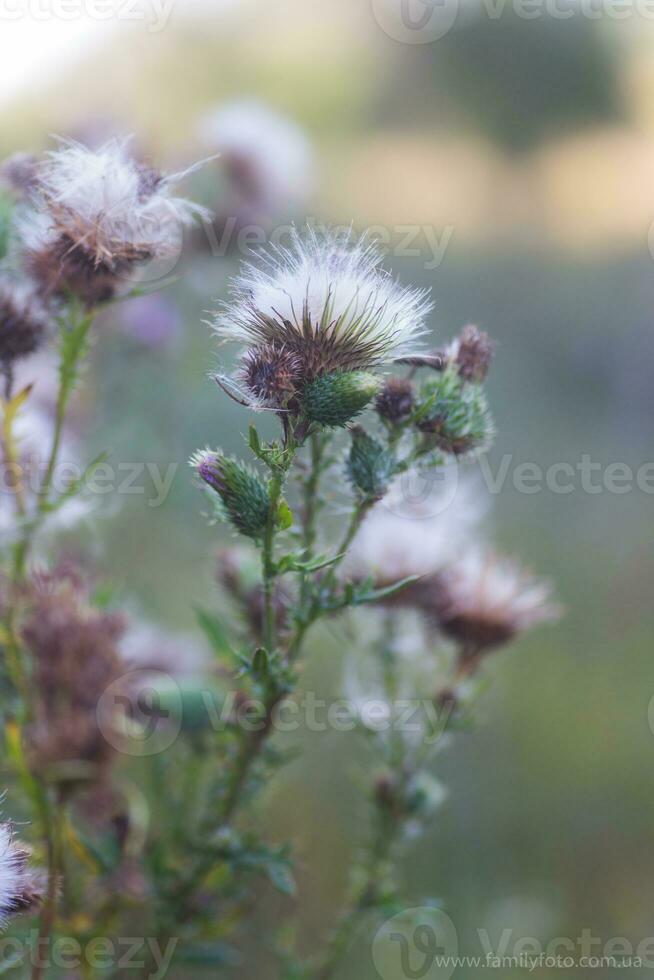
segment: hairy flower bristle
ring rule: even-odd
[[[27,853],[16,840],[11,823],[3,821],[0,825],[0,923],[4,922],[16,909],[17,898],[23,890],[28,857]]]
[[[410,352],[424,331],[424,319],[431,306],[426,291],[402,287],[379,267],[381,258],[377,250],[363,241],[354,241],[349,233],[318,235],[310,230],[303,238],[295,231],[290,248],[275,248],[261,256],[258,265],[246,265],[233,284],[233,300],[215,318],[215,330],[221,340],[241,342],[248,347],[279,346],[298,357],[305,381],[327,373],[370,369],[382,362]]]
[[[45,893],[46,877],[42,871],[29,869],[29,851],[15,836],[13,824],[9,821],[1,821],[0,826],[0,926],[11,916],[21,912],[36,911],[42,902]]]
[[[239,372],[238,378],[260,405],[277,408],[284,408],[296,397],[302,381],[302,366],[299,356],[290,349],[272,344],[267,346],[252,348],[245,352]]]

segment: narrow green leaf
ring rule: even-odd
[[[200,607],[195,606],[194,609],[198,623],[209,641],[215,653],[220,655],[227,654],[233,658],[237,658],[238,656],[231,646],[227,632],[219,618],[212,613]]]

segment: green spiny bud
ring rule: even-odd
[[[219,495],[222,507],[223,516],[241,533],[249,537],[256,538],[262,534],[267,524],[270,506],[270,500],[266,486],[256,473],[243,464],[218,452],[204,451],[194,456],[192,463],[201,479]]]
[[[305,414],[309,421],[332,427],[344,426],[361,412],[377,394],[379,387],[379,381],[375,376],[365,372],[353,371],[354,372],[325,374],[316,378],[305,386],[302,399],[302,406]]]
[[[351,431],[352,443],[346,467],[348,477],[352,485],[366,500],[380,500],[386,492],[395,469],[395,460],[391,452],[359,426],[355,426]]]
[[[460,376],[456,367],[450,366],[440,375],[430,380],[422,387],[417,415],[417,423],[420,430],[432,436],[436,447],[449,454],[460,456],[487,447],[493,435],[493,425],[485,395],[481,386],[475,383],[467,383]]]

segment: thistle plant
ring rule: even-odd
[[[113,140],[95,151],[65,140],[41,158],[19,155],[3,167],[2,226],[0,261],[0,368],[4,381],[1,404],[3,461],[8,495],[2,502],[1,580],[2,714],[6,766],[29,817],[42,870],[35,876],[27,871],[28,851],[17,844],[10,824],[0,824],[0,907],[4,914],[39,914],[38,947],[48,944],[58,923],[76,921],[92,890],[75,884],[75,854],[90,862],[90,852],[73,826],[72,810],[85,795],[110,791],[117,733],[126,720],[118,699],[103,706],[103,694],[127,669],[119,649],[126,622],[116,612],[98,607],[86,575],[59,559],[46,536],[73,502],[79,500],[99,459],[90,463],[82,477],[59,486],[56,477],[65,442],[65,428],[71,401],[91,344],[94,318],[107,304],[139,293],[138,279],[146,263],[172,255],[178,246],[180,230],[203,210],[171,192],[180,175],[167,176],[136,160],[127,141]],[[52,416],[44,415],[40,400],[42,379],[30,356],[55,345],[58,353],[58,382]],[[36,420],[36,462],[25,460],[22,436]],[[94,901],[97,927],[108,907],[106,897]],[[43,974],[46,964],[37,956],[30,971],[35,980]],[[35,374],[26,384],[16,380]]]
[[[217,577],[240,609],[246,627],[232,647],[239,663],[239,703],[263,704],[263,713],[255,732],[235,725],[223,769],[212,792],[211,835],[223,844],[219,859],[231,866],[233,878],[225,896],[236,908],[243,899],[238,870],[255,856],[283,892],[289,888],[287,877],[269,872],[280,855],[241,826],[239,819],[280,761],[273,744],[275,707],[297,689],[307,634],[320,620],[361,610],[377,618],[376,671],[389,711],[405,685],[400,650],[405,639],[404,617],[410,609],[424,623],[421,641],[441,679],[431,692],[436,721],[417,743],[398,736],[372,738],[380,771],[368,789],[372,813],[370,838],[356,867],[344,911],[322,953],[306,961],[289,950],[282,957],[282,977],[324,980],[336,976],[358,926],[369,914],[390,914],[400,902],[392,863],[410,828],[426,824],[436,799],[431,771],[437,736],[460,725],[475,697],[475,680],[487,653],[557,613],[546,585],[533,581],[508,560],[478,557],[479,534],[469,534],[479,509],[466,502],[456,520],[418,511],[398,518],[383,503],[397,498],[402,474],[432,471],[485,450],[494,431],[483,387],[494,347],[485,333],[469,326],[443,351],[426,352],[421,345],[430,301],[423,291],[402,287],[380,268],[378,253],[347,235],[316,236],[296,234],[291,248],[262,255],[259,264],[247,266],[233,286],[233,298],[214,320],[218,340],[243,344],[235,374],[217,376],[219,386],[247,408],[275,413],[281,426],[278,438],[266,443],[251,423],[248,442],[256,471],[214,449],[198,453],[191,461],[219,516],[250,541],[250,550],[221,552]],[[349,514],[340,514],[340,540],[328,511],[326,487],[336,479],[349,488]],[[204,625],[220,657],[224,657],[224,631],[205,617]],[[191,881],[189,898],[211,875],[203,861]],[[258,550],[261,570],[258,585],[252,574],[252,557]],[[443,656],[433,653],[435,631],[443,644]]]
[[[0,588],[1,708],[10,796],[30,823],[31,850],[18,843],[10,823],[0,823],[0,916],[37,915],[40,946],[58,934],[88,939],[137,931],[152,939],[141,975],[163,974],[154,951],[175,946],[176,965],[218,969],[233,962],[233,946],[264,878],[286,897],[295,894],[291,848],[269,841],[253,820],[259,790],[288,759],[275,740],[277,710],[300,688],[310,632],[319,624],[342,616],[366,638],[346,665],[344,683],[359,700],[379,690],[392,719],[397,698],[422,694],[404,655],[412,645],[429,686],[430,710],[418,735],[359,727],[374,761],[365,791],[372,819],[339,917],[314,956],[280,944],[277,973],[284,980],[328,980],[337,976],[356,930],[402,905],[395,864],[411,836],[427,825],[442,796],[432,770],[445,734],[468,725],[489,654],[558,613],[549,590],[512,559],[498,557],[481,534],[479,502],[468,491],[447,509],[402,499],[402,479],[447,470],[487,449],[494,431],[484,387],[494,348],[486,334],[471,325],[441,350],[426,348],[429,294],[400,284],[383,268],[378,250],[348,233],[295,232],[290,247],[266,251],[244,268],[211,322],[219,345],[238,344],[236,367],[215,376],[218,387],[251,413],[245,460],[211,445],[190,457],[213,523],[223,521],[238,540],[218,550],[216,571],[221,607],[196,610],[210,653],[151,624],[131,625],[89,573],[66,560],[46,539],[102,457],[89,463],[83,478],[56,485],[72,400],[91,344],[96,314],[107,305],[137,295],[144,265],[174,255],[181,228],[204,210],[172,192],[182,173],[167,177],[135,159],[128,142],[114,140],[94,151],[65,141],[41,159],[20,155],[5,166],[0,249],[0,369],[3,381],[1,436],[11,513],[0,512],[3,537]],[[35,407],[39,383],[23,383],[32,355],[52,343],[58,351],[58,382],[45,451],[29,473],[20,439],[21,425]],[[140,754],[135,748],[149,738],[152,702],[160,712],[164,747]],[[267,440],[254,422],[263,412],[279,429]],[[342,488],[346,503],[337,510],[330,506],[334,484]],[[31,966],[32,980],[40,980],[46,968],[40,959]],[[85,980],[108,975],[89,966]],[[210,712],[218,712],[225,724],[211,725]]]

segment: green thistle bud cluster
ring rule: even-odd
[[[359,425],[351,430],[352,442],[346,465],[346,471],[351,484],[364,499],[372,501],[381,499],[386,492],[395,470],[396,462],[392,453],[379,441],[364,431]]]
[[[309,421],[329,427],[342,427],[356,417],[372,400],[378,392],[380,383],[377,377],[369,373],[360,371],[353,371],[321,375],[308,383],[303,390],[302,407],[305,415]]]
[[[493,435],[493,425],[484,391],[480,384],[467,382],[452,365],[441,374],[428,380],[421,388],[416,420],[419,430],[433,437],[434,446],[453,456],[461,456],[486,447]]]
[[[255,539],[261,536],[267,524],[270,507],[270,498],[265,484],[249,467],[218,452],[205,451],[198,454],[192,461],[200,477],[220,498],[220,513],[239,533]]]

